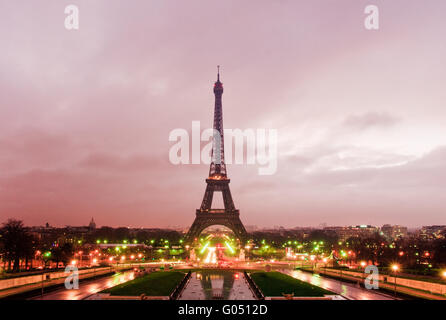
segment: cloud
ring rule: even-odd
[[[0,148],[1,152],[0,161],[0,169],[9,173],[16,171],[27,170],[31,168],[45,168],[57,166],[71,161],[73,156],[79,151],[79,147],[68,134],[54,133],[30,126],[21,129],[0,138]]]
[[[147,173],[154,173],[163,168],[163,164],[166,168],[169,165],[167,157],[163,158],[154,155],[138,154],[126,156],[119,156],[108,153],[92,153],[79,162],[79,168],[98,170],[114,174],[125,174],[146,172]]]
[[[398,123],[400,119],[392,115],[385,113],[370,112],[365,114],[357,115],[351,115],[346,118],[345,119],[342,124],[344,128],[362,131],[373,128],[388,128],[393,126]]]
[[[363,187],[365,191],[371,189],[376,190],[393,190],[400,193],[409,188],[415,188],[420,191],[433,187],[446,188],[446,146],[436,149],[422,157],[414,160],[397,163],[395,165],[367,167],[351,168],[347,170],[322,170],[305,175],[305,182],[311,185],[322,185],[335,187],[353,185],[359,189]]]
[[[325,217],[346,211],[344,221],[357,224],[362,217],[389,211],[408,212],[405,203],[410,203],[414,210],[432,209],[431,217],[443,218],[445,205],[432,198],[444,190],[442,175],[444,156],[442,149],[420,157],[423,152],[445,144],[443,70],[446,43],[440,41],[445,26],[443,1],[429,7],[420,2],[400,11],[407,1],[397,0],[385,4],[383,8],[392,17],[380,34],[363,31],[363,4],[359,1],[305,1],[252,1],[248,4],[237,1],[134,1],[131,6],[122,6],[121,1],[79,0],[81,23],[79,31],[69,32],[63,26],[64,3],[56,1],[31,6],[25,1],[5,2],[4,19],[0,19],[0,70],[0,218],[25,217],[27,223],[80,224],[94,216],[100,224],[116,225],[130,223],[142,226],[160,226],[175,223],[189,225],[202,199],[208,167],[204,165],[174,166],[168,162],[169,131],[176,128],[190,128],[191,121],[200,120],[204,129],[212,124],[214,96],[212,90],[217,64],[221,64],[225,90],[223,101],[225,128],[277,128],[280,140],[278,170],[275,175],[258,177],[257,166],[228,166],[233,197],[245,223],[297,225],[319,224]],[[380,211],[366,210],[384,197],[392,200]],[[424,222],[425,215],[410,220],[413,224]],[[221,23],[215,23],[215,12],[219,13]]]

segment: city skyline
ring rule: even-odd
[[[361,226],[372,227],[379,229],[385,226],[405,227],[410,231],[420,230],[425,227],[445,227],[446,225],[442,224],[425,225],[421,225],[409,227],[402,223],[398,224],[390,224],[386,223],[378,225],[370,225],[357,223],[347,224],[336,224],[330,225],[324,222],[314,225],[295,225],[291,226],[278,224],[272,225],[266,225],[246,224],[245,227],[250,232],[270,230],[278,230],[282,228],[286,230],[309,229],[322,230],[326,228],[341,227],[339,228],[361,227]],[[62,225],[52,224],[48,221],[39,223],[33,225],[27,224],[24,222],[27,227],[46,227],[55,228],[78,227],[88,227],[92,220],[95,224],[95,228],[118,228],[141,229],[163,229],[180,230],[184,231],[189,229],[192,225],[175,225],[175,224],[163,226],[155,225],[157,226],[127,225],[113,225],[105,223],[97,223],[93,216],[90,221],[84,221],[79,224],[71,225],[66,224]],[[216,225],[209,228],[227,228],[224,226]]]
[[[370,32],[363,27],[365,1],[341,1],[331,4],[321,1],[299,3],[285,2],[238,5],[237,13],[231,9],[231,2],[207,4],[199,1],[150,3],[139,2],[124,8],[114,1],[98,1],[94,4],[78,1],[82,16],[80,29],[72,33],[65,30],[60,16],[65,4],[48,2],[40,6],[17,1],[0,5],[8,15],[0,19],[0,33],[4,47],[0,54],[0,94],[3,99],[0,109],[0,216],[2,222],[9,218],[21,219],[28,225],[81,225],[94,216],[99,225],[152,227],[174,225],[190,226],[202,196],[208,165],[174,165],[169,162],[169,132],[177,127],[190,130],[192,121],[199,120],[203,129],[212,127],[213,96],[212,89],[217,63],[223,67],[225,128],[262,128],[278,130],[279,153],[277,174],[269,176],[258,176],[256,166],[228,164],[232,191],[244,225],[296,227],[316,225],[399,224],[411,227],[445,224],[446,140],[443,75],[446,46],[443,40],[445,2],[432,1],[436,6],[414,1],[394,1],[380,4],[382,21],[380,30]]]

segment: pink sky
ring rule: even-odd
[[[85,0],[0,1],[0,222],[12,217],[23,219],[27,225],[53,224],[58,226],[87,224],[93,215],[98,225],[143,227],[189,226],[203,197],[208,169],[206,165],[173,166],[169,161],[169,132],[176,128],[190,129],[192,120],[200,120],[203,127],[212,125],[214,95],[212,90],[217,64],[222,66],[224,124],[226,128],[270,128],[279,130],[278,172],[270,176],[257,176],[257,166],[230,165],[228,169],[233,197],[245,225],[296,227],[312,225],[397,224],[410,226],[445,224],[446,150],[445,29],[446,1],[375,0],[297,1],[143,1]],[[367,4],[379,5],[382,25],[379,31],[368,31],[363,28],[364,9]],[[75,3],[80,8],[80,30],[68,32],[64,27],[64,6]]]

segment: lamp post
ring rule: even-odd
[[[362,261],[361,260],[360,265],[362,267],[363,270],[366,266],[367,263],[364,261]],[[365,274],[364,270],[363,271],[362,269],[362,275],[361,279],[362,277],[362,281],[364,284],[365,278]]]
[[[391,267],[394,273],[394,295],[396,298],[396,277],[398,269],[399,271],[399,266],[395,264],[393,265],[391,266],[393,267]]]
[[[323,273],[326,274],[326,270],[327,264],[328,259],[327,258],[323,258],[324,268],[324,269]]]
[[[43,272],[42,274],[41,289],[41,298],[43,301],[44,287],[44,278],[45,274]]]
[[[93,279],[96,275],[96,267],[97,259],[95,258],[92,260],[93,264]]]
[[[343,269],[341,268],[343,268],[341,264],[340,269],[340,281],[342,284],[342,278],[343,280],[342,276],[343,277],[342,273]]]
[[[443,270],[441,274],[442,276],[446,281],[446,270],[445,270],[444,271]]]
[[[81,268],[82,264],[82,257],[83,251],[79,251],[79,261],[80,259],[79,264],[79,268]]]
[[[342,269],[343,271],[342,267],[343,269],[341,262],[340,264],[340,260],[338,260],[338,265],[340,273],[340,278],[339,278],[341,285],[342,283]]]

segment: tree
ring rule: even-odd
[[[446,265],[446,239],[439,239],[435,240],[432,246],[433,254],[433,261],[436,265],[438,267],[445,267]]]
[[[21,220],[10,219],[3,224],[0,230],[2,244],[3,244],[1,248],[4,258],[8,263],[8,270],[12,269],[11,268],[11,263],[13,263],[13,272],[17,272],[20,271],[20,260],[23,258],[27,258],[29,257],[34,245],[33,237],[29,233]]]
[[[58,244],[55,248],[51,250],[51,260],[55,262],[56,263],[56,267],[58,270],[59,266],[60,261],[61,262],[65,265],[67,265],[70,260],[73,256],[74,252],[74,249],[72,244],[68,242],[66,242],[62,244]]]
[[[28,268],[29,261],[31,264],[30,268],[32,268],[32,262],[35,255],[36,249],[37,251],[38,242],[37,238],[33,235],[27,232],[24,236],[24,241],[26,244],[23,248],[23,254],[22,258],[26,259],[25,260],[25,268]]]

